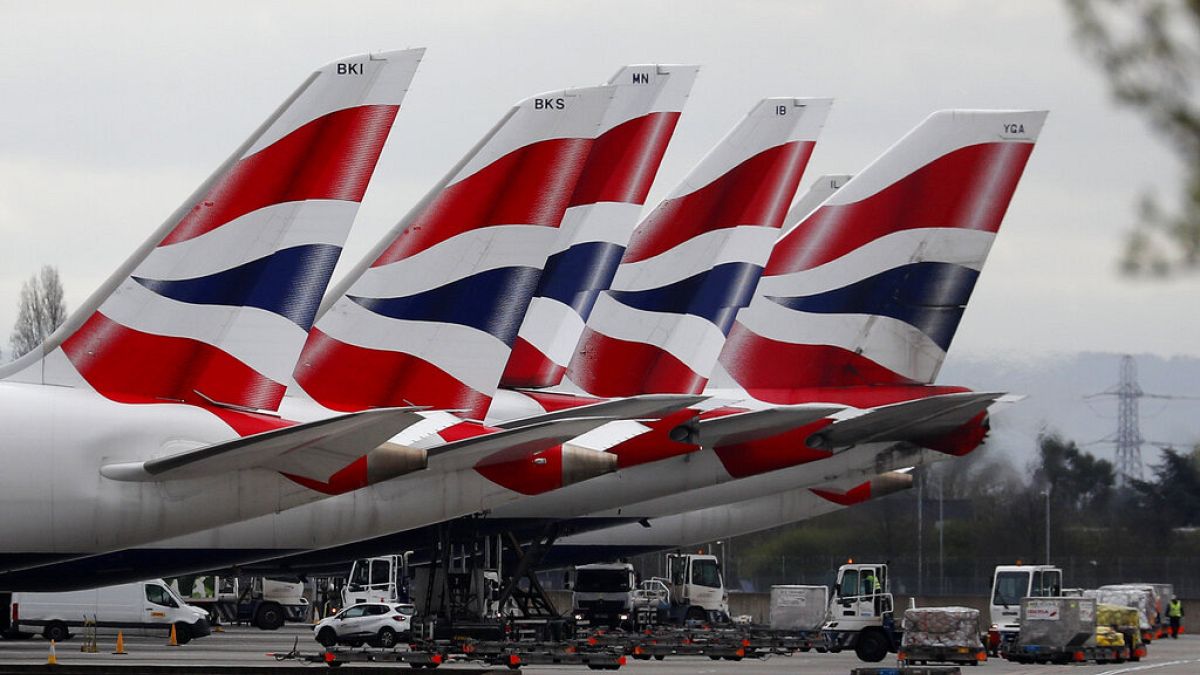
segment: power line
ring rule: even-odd
[[[1098,442],[1114,443],[1116,447],[1117,478],[1120,486],[1127,487],[1132,480],[1142,480],[1144,472],[1141,450],[1143,444],[1163,445],[1145,440],[1140,431],[1140,399],[1147,398],[1170,400],[1200,400],[1200,397],[1156,394],[1147,393],[1139,386],[1136,361],[1133,356],[1126,354],[1121,357],[1118,383],[1110,389],[1084,396],[1085,399],[1101,397],[1116,397],[1118,402],[1118,426],[1115,438],[1109,437]]]

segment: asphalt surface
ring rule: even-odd
[[[0,640],[0,673],[56,672],[65,675],[70,672],[119,672],[123,666],[165,666],[162,672],[229,672],[226,668],[238,667],[238,672],[269,672],[281,675],[288,671],[322,672],[329,669],[320,664],[299,665],[294,661],[277,661],[267,652],[288,652],[296,643],[301,651],[314,654],[320,651],[307,626],[288,626],[276,632],[237,626],[179,647],[167,647],[165,634],[125,635],[127,656],[112,655],[115,637],[101,632],[98,654],[81,653],[79,637],[55,646],[59,668],[45,668],[49,644],[40,637],[21,641]],[[963,667],[963,673],[970,675],[1121,675],[1127,673],[1145,673],[1149,675],[1200,675],[1200,636],[1186,635],[1177,640],[1163,639],[1151,644],[1148,658],[1139,663],[1099,665],[1089,664],[1055,666],[1014,664],[995,659],[976,667]],[[629,661],[619,672],[661,675],[689,675],[701,673],[802,673],[806,675],[848,675],[855,668],[869,666],[858,661],[852,653],[818,654],[814,652],[787,657],[777,656],[763,660],[713,661],[704,657],[670,657],[660,662]],[[592,672],[581,666],[570,667],[529,665],[522,669],[532,673],[578,673]],[[513,672],[471,664],[443,665],[437,672]],[[338,675],[390,667],[410,671],[407,666],[347,665],[337,669]],[[879,665],[896,665],[890,659]]]

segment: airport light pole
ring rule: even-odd
[[[1049,485],[1043,492],[1045,499],[1045,564],[1050,565],[1051,536],[1050,527],[1050,505],[1051,489]]]

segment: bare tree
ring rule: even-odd
[[[1178,271],[1200,271],[1200,91],[1200,3],[1196,0],[1064,0],[1075,24],[1077,38],[1092,58],[1103,68],[1117,100],[1141,112],[1185,164],[1186,170],[1179,209],[1172,213],[1160,206],[1154,195],[1145,194],[1139,207],[1140,220],[1130,232],[1121,266],[1127,273],[1163,275]]]
[[[12,358],[17,358],[37,347],[66,319],[66,308],[62,284],[56,268],[52,266],[43,266],[39,273],[33,275],[22,286],[20,293],[18,315],[10,340],[12,348]]]

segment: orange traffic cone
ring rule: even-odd
[[[119,630],[116,642],[116,646],[114,652],[111,652],[115,655],[126,655],[127,653],[124,647],[123,632]]]
[[[49,665],[58,665],[56,654],[56,644],[54,640],[51,640],[50,645],[49,652],[46,664]]]
[[[176,628],[175,624],[171,624],[169,640],[166,646],[173,647],[178,647],[179,645],[177,638]]]

